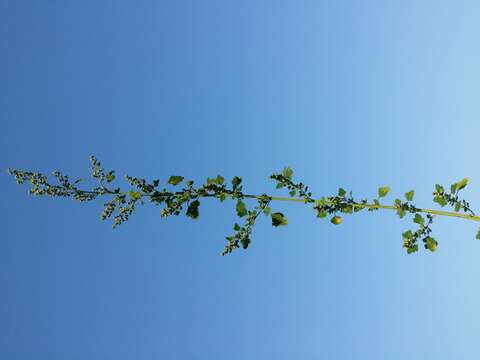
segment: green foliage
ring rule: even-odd
[[[260,214],[270,217],[273,227],[285,226],[289,223],[282,212],[272,212],[270,205],[272,201],[296,201],[312,207],[319,219],[329,217],[332,224],[338,225],[343,221],[339,213],[350,215],[366,209],[370,212],[380,210],[394,210],[402,220],[409,214],[417,229],[402,232],[403,246],[408,254],[418,252],[420,240],[425,249],[434,252],[439,244],[431,235],[431,227],[434,215],[459,217],[476,221],[480,221],[471,208],[468,202],[459,198],[458,193],[468,185],[468,177],[450,185],[450,192],[445,191],[445,186],[436,184],[433,194],[433,201],[442,207],[450,206],[454,212],[449,212],[418,208],[412,203],[415,193],[413,189],[404,194],[406,201],[396,198],[392,205],[385,205],[379,202],[391,191],[388,186],[378,187],[378,199],[354,199],[352,192],[340,187],[335,195],[313,199],[312,194],[303,182],[293,182],[293,170],[287,166],[279,173],[272,174],[270,178],[275,181],[277,189],[286,189],[291,198],[276,198],[265,194],[257,195],[243,193],[242,178],[233,176],[230,186],[222,175],[206,179],[205,183],[195,186],[192,180],[185,181],[183,176],[174,175],[170,176],[165,187],[159,188],[161,181],[157,179],[150,182],[145,179],[125,175],[125,179],[131,188],[123,193],[120,188],[110,188],[111,184],[116,180],[115,171],[106,171],[95,157],[91,155],[90,160],[91,177],[96,184],[89,189],[80,189],[77,185],[89,183],[82,178],[72,181],[68,177],[57,171],[52,173],[57,183],[52,184],[44,174],[14,169],[9,169],[9,174],[13,176],[18,184],[30,183],[29,194],[37,196],[69,197],[79,201],[91,201],[101,197],[107,197],[101,216],[102,221],[113,217],[113,228],[127,221],[136,210],[138,203],[143,204],[147,201],[160,208],[161,217],[177,216],[183,214],[192,219],[199,219],[200,199],[213,198],[222,202],[234,199],[236,214],[240,220],[233,225],[234,234],[226,237],[227,243],[222,251],[222,255],[228,254],[240,247],[247,249],[251,242],[253,228]],[[248,202],[256,202],[255,206],[247,208]],[[480,240],[480,228],[475,237]]]
[[[142,195],[137,191],[129,190],[128,193],[129,197],[130,195],[131,200],[136,201],[141,199]]]
[[[190,203],[188,207],[185,215],[193,219],[197,219],[199,216],[199,207],[200,203],[198,200],[194,200],[194,201]]]
[[[391,188],[387,186],[383,186],[378,189],[378,195],[380,198],[384,197],[389,193],[390,189]]]
[[[238,200],[236,206],[236,210],[237,214],[239,217],[243,217],[247,215],[248,211],[245,204],[242,200]]]
[[[289,167],[285,167],[282,172],[282,174],[286,179],[291,180],[293,175],[293,170]]]
[[[277,212],[271,214],[272,225],[276,227],[279,226],[283,226],[288,224],[288,222],[286,218],[284,217],[283,213]]]
[[[412,201],[414,196],[414,190],[412,190],[410,191],[405,193],[405,197],[407,201]]]
[[[436,240],[435,240],[431,237],[426,237],[424,240],[424,244],[425,248],[433,252],[436,250],[438,244]]]
[[[173,186],[177,185],[183,181],[184,177],[180,176],[170,176],[169,181],[168,179],[168,184],[175,185]]]
[[[425,220],[424,219],[421,215],[417,213],[418,214],[415,214],[413,222],[418,224],[423,225]]]

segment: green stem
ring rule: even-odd
[[[480,216],[476,216],[465,214],[460,213],[437,210],[429,209],[423,209],[419,208],[418,212],[430,214],[435,215],[453,217],[460,218],[473,221],[480,222]],[[393,210],[398,210],[398,207],[392,205],[370,204],[349,204],[350,206],[355,207],[376,209]],[[268,196],[271,201],[285,201],[305,203],[308,202],[304,199],[299,198],[281,197],[272,197]],[[243,194],[243,198],[261,199],[262,197],[257,195],[247,194]],[[218,197],[218,194],[204,194],[200,197]],[[322,204],[331,205],[335,202],[327,201],[323,201]],[[152,194],[141,194],[142,197],[150,197]],[[224,195],[228,197],[232,197],[232,194],[224,193]],[[111,194],[115,194],[114,192],[106,191]],[[176,193],[180,194],[181,192]]]
[[[475,216],[453,212],[442,211],[438,210],[426,209],[419,209],[419,213],[420,212],[426,213],[434,215],[454,217],[480,222],[480,216]],[[375,209],[396,210],[399,208],[391,205],[364,204],[351,204],[352,207],[371,208]],[[300,202],[304,203],[307,201],[304,199],[284,197],[270,197],[271,200],[276,201],[283,201]],[[250,198],[259,198],[259,196],[253,195],[244,195],[245,197]],[[325,201],[322,203],[327,205],[334,204],[333,202]]]

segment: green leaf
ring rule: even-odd
[[[469,180],[468,178],[464,178],[458,182],[454,184],[457,192],[461,190],[467,186]]]
[[[131,200],[136,201],[141,199],[141,195],[140,192],[135,191],[131,190],[129,190],[127,194],[130,196]]]
[[[187,216],[193,219],[197,219],[199,216],[199,210],[198,210],[200,203],[198,200],[194,200],[196,201],[191,202],[188,207],[186,213]]]
[[[233,228],[235,231],[239,231],[241,228],[239,224],[237,223],[235,223]]]
[[[246,206],[244,202],[240,200],[238,200],[236,206],[236,211],[238,216],[241,217],[246,216],[248,212]]]
[[[480,240],[480,227],[476,235],[476,239],[479,240]]]
[[[348,205],[344,207],[341,211],[344,213],[348,214],[352,214],[353,212],[353,207],[350,205]]]
[[[109,172],[106,176],[105,178],[108,183],[112,182],[115,178],[115,176],[113,172]]]
[[[288,224],[288,222],[287,220],[282,213],[278,212],[271,214],[272,222],[272,226],[276,226],[275,227],[279,226],[283,226]]]
[[[325,218],[327,216],[327,212],[325,210],[321,210],[317,209],[317,218]]]
[[[460,211],[461,207],[462,209],[462,204],[460,202],[456,202],[455,205],[454,209],[456,213],[457,212]]]
[[[384,197],[389,193],[390,189],[391,188],[387,186],[383,186],[378,189],[378,195],[380,198]]]
[[[222,175],[217,175],[217,176],[215,180],[218,185],[222,185],[224,182],[224,177],[220,176]]]
[[[417,213],[414,217],[413,222],[418,224],[423,225],[425,220],[424,219],[421,215]]]
[[[440,194],[444,193],[444,189],[443,186],[439,185],[440,184],[435,184],[435,188],[437,193]]]
[[[220,193],[222,194],[218,194],[220,195],[218,196],[221,202],[223,202],[226,198],[226,194],[224,193]]]
[[[431,237],[426,237],[428,238],[424,239],[425,244],[425,248],[433,252],[436,250],[438,244],[436,240],[435,240]]]
[[[183,181],[184,177],[180,176],[170,176],[169,181],[168,179],[168,183],[175,186],[176,185]]]
[[[263,213],[267,216],[270,214],[271,210],[271,208],[267,206],[263,209]]]
[[[438,195],[434,197],[433,201],[437,203],[442,207],[444,207],[446,204],[447,206],[447,202],[443,196],[438,196]]]
[[[455,183],[451,185],[450,190],[451,188],[451,193],[454,194],[456,193],[457,188],[457,184]]]
[[[397,212],[397,214],[400,218],[401,220],[406,214],[405,210],[401,209],[398,209]]]
[[[291,197],[294,197],[296,195],[296,191],[295,190],[291,190],[289,193]]]
[[[346,191],[342,188],[339,188],[338,191],[338,196],[343,197],[346,195]]]
[[[412,190],[410,191],[405,193],[405,197],[407,201],[412,201],[414,196],[414,190]]]
[[[403,233],[402,232],[402,237],[405,239],[409,240],[413,239],[413,232],[410,230],[408,230]]]
[[[234,176],[232,180],[232,182],[233,190],[234,190],[241,184],[242,180],[240,177],[236,176]]]
[[[241,240],[242,247],[243,249],[247,249],[250,243],[251,242],[249,237],[247,235],[245,238],[244,236]]]
[[[158,187],[160,182],[160,180],[156,179],[157,180],[153,180],[153,185],[154,187]]]
[[[407,254],[411,254],[417,252],[418,250],[418,245],[416,244],[412,247],[408,247],[407,250]]]
[[[76,184],[81,183],[79,182],[86,180],[84,178],[80,178],[76,180],[73,184]]]
[[[290,167],[285,167],[282,171],[283,176],[288,179],[290,180],[292,179],[293,171]]]

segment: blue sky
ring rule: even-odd
[[[315,196],[330,195],[341,185],[360,197],[374,197],[378,186],[388,184],[392,188],[389,200],[415,188],[418,206],[430,206],[434,183],[449,184],[469,175],[472,184],[464,193],[475,208],[480,199],[479,138],[480,30],[478,1],[97,1],[0,1],[0,116],[2,122],[0,166],[49,172],[57,169],[78,177],[88,174],[88,155],[93,154],[116,173],[165,179],[176,173],[200,182],[208,176],[243,177],[248,192],[279,194],[267,176],[290,164],[297,179],[309,184]],[[218,255],[235,219],[234,203],[203,202],[200,219],[160,218],[158,209],[144,206],[128,223],[115,230],[99,220],[102,202],[82,204],[66,200],[31,198],[4,173],[0,178],[3,194],[0,209],[3,231],[0,243],[0,353],[4,359],[149,359],[159,357],[174,359],[323,359],[429,359],[478,359],[480,243],[474,239],[478,225],[461,220],[439,219],[433,224],[439,251],[406,256],[400,234],[412,224],[388,212],[362,213],[346,218],[339,228],[317,219],[311,210],[296,204],[276,204],[274,209],[287,215],[289,227],[272,228],[265,217],[257,224],[250,248],[222,258]]]

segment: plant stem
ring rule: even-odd
[[[453,212],[449,212],[445,211],[429,209],[419,209],[419,212],[426,213],[434,215],[454,217],[480,222],[480,216],[475,216]],[[399,208],[391,205],[364,204],[349,204],[353,207],[370,208],[376,209],[395,210]],[[269,197],[273,201],[286,201],[306,203],[306,199],[283,197]],[[253,195],[244,195],[244,197],[249,198],[259,198],[259,196]],[[324,200],[323,204],[334,204],[333,202],[325,201]]]

